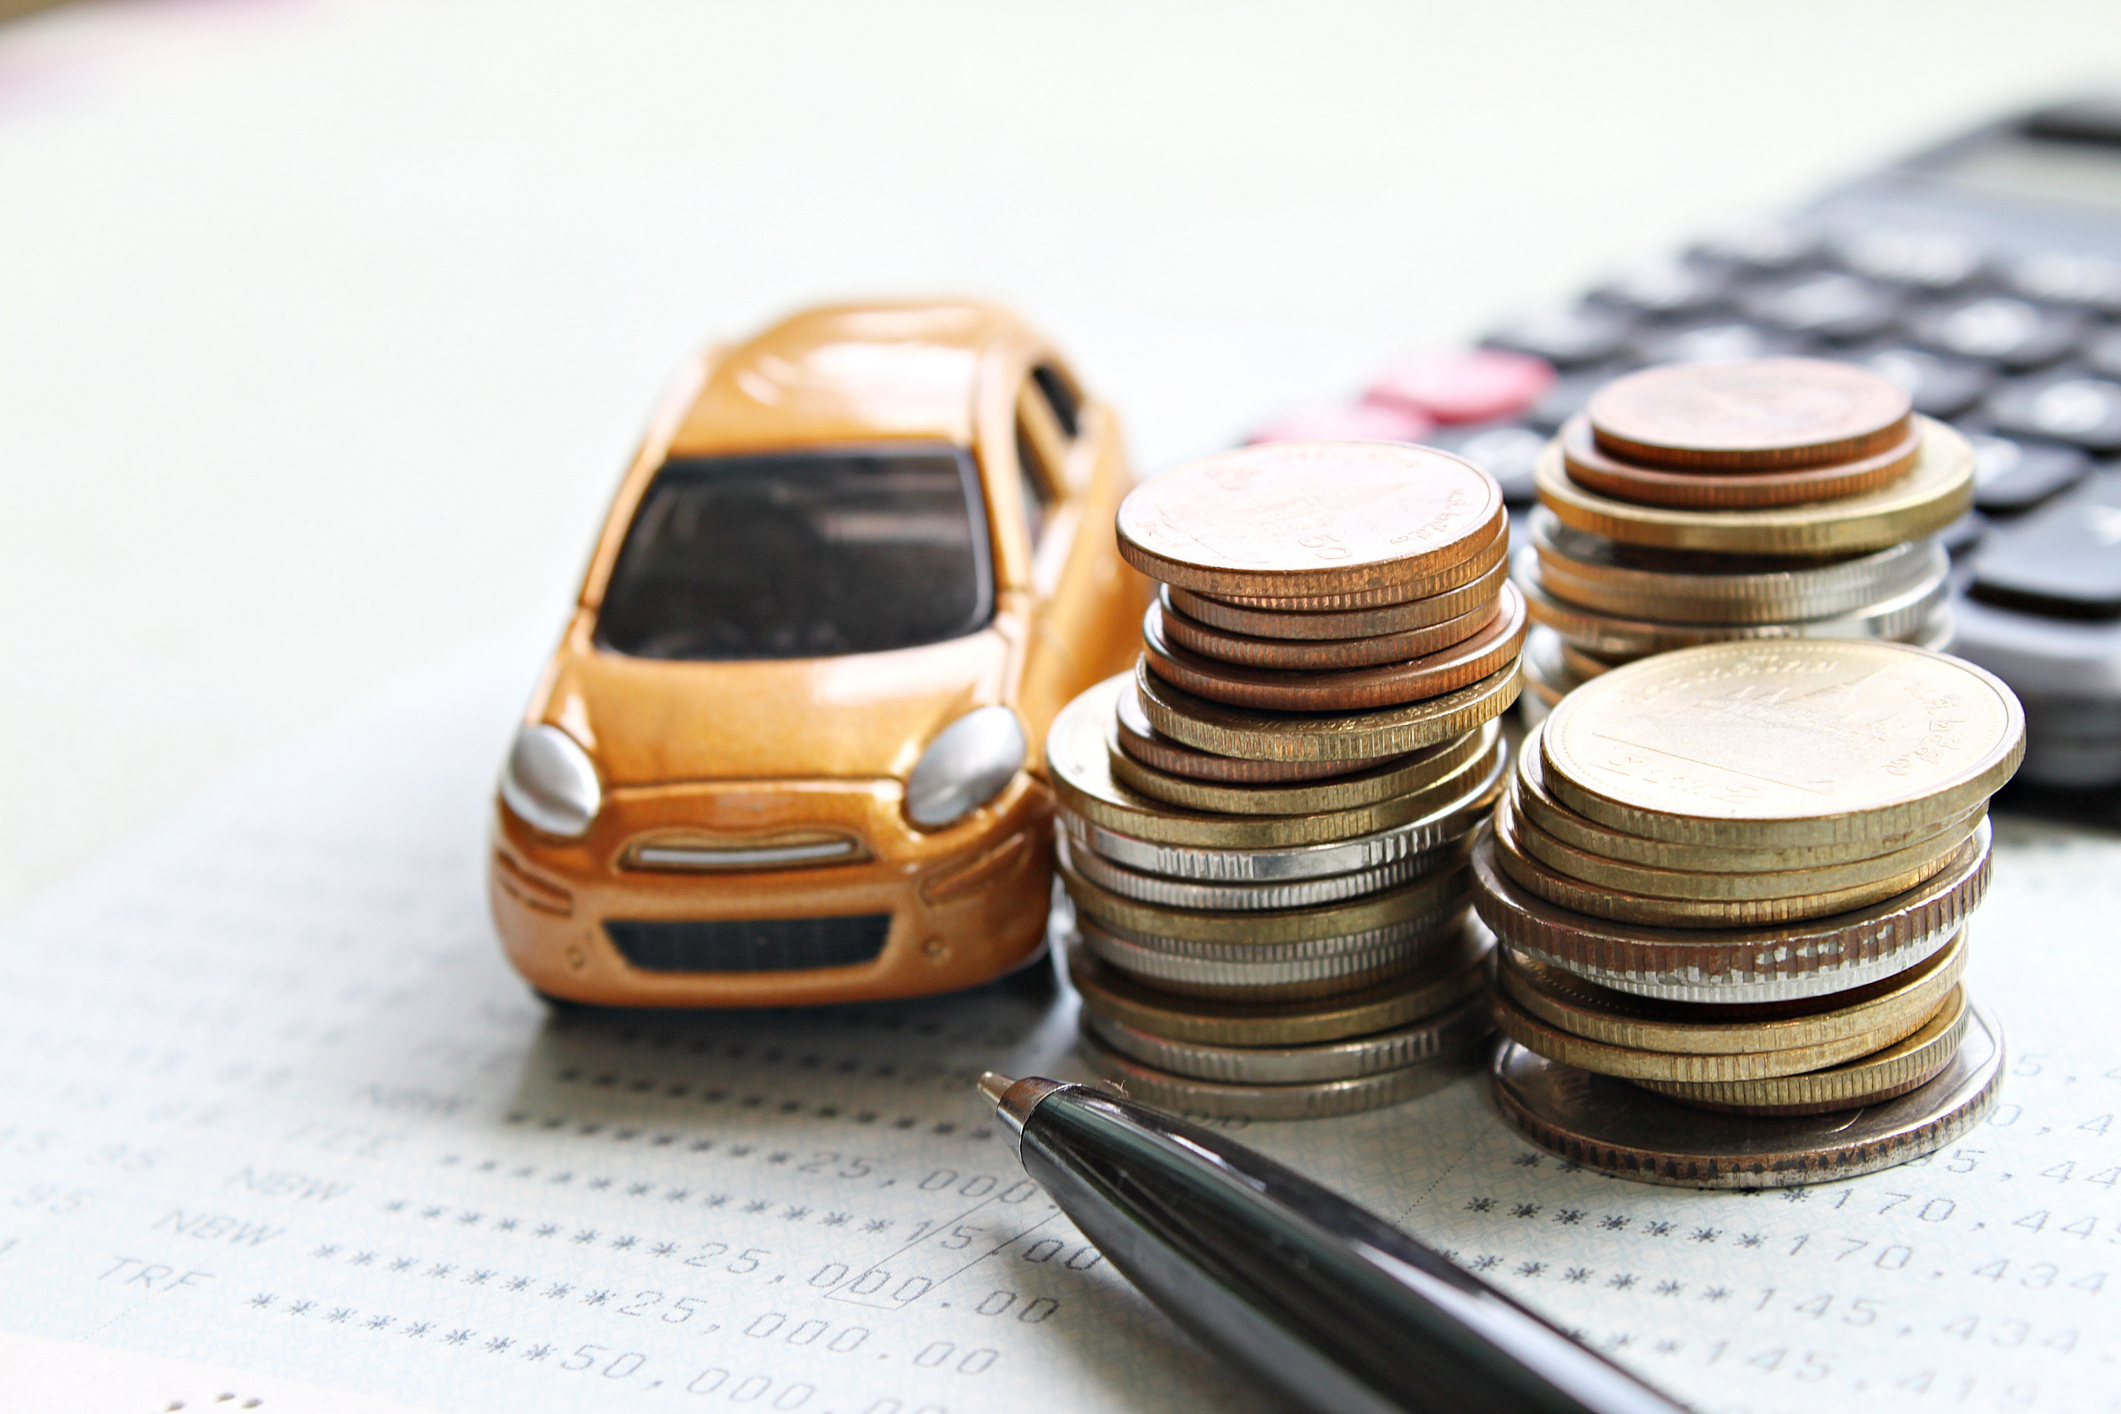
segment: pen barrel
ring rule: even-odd
[[[1523,1306],[1366,1211],[1263,1156],[1194,1125],[1070,1086],[1046,1097],[1027,1116],[1020,1142],[1024,1165],[1091,1241],[1148,1297],[1204,1343],[1307,1409],[1352,1414],[1671,1414],[1680,1407]]]

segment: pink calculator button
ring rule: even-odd
[[[1301,440],[1366,440],[1419,441],[1435,426],[1431,418],[1414,409],[1366,402],[1315,406],[1288,414],[1255,432],[1249,439],[1252,444]]]
[[[1479,422],[1516,415],[1532,405],[1556,379],[1555,370],[1542,359],[1500,350],[1479,349],[1447,353],[1407,356],[1387,366],[1365,396],[1366,403],[1418,412],[1443,423]]]

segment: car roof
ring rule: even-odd
[[[980,369],[984,356],[998,345],[1031,353],[1041,342],[1008,311],[973,301],[907,301],[839,305],[808,310],[787,319],[720,355],[669,445],[668,456],[689,456],[874,440],[931,439],[972,446]]]

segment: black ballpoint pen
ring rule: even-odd
[[[988,1072],[978,1086],[1017,1137],[1023,1166],[1106,1257],[1155,1303],[1214,1351],[1265,1381],[1302,1408],[1335,1414],[1669,1414],[1683,1408],[1533,1312],[1374,1215],[1249,1148],[1106,1091],[1039,1078],[1012,1079]]]

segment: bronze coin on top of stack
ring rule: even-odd
[[[1494,1061],[1493,1087],[1505,1117],[1537,1144],[1618,1176],[1704,1187],[1768,1187],[1853,1176],[1927,1154],[1975,1124],[1993,1101],[2004,1052],[2000,1028],[1964,989],[1969,923],[1989,880],[1988,799],[2023,757],[2025,716],[2008,687],[1982,669],[1910,644],[1804,640],[1699,646],[1608,670],[1572,692],[1527,737],[1490,826],[1473,850],[1476,908],[1498,936],[1492,1004],[1507,1043]]]
[[[1411,1098],[1459,1072],[1493,1028],[1481,991],[1491,937],[1470,917],[1466,848],[1507,774],[1498,718],[1514,700],[1526,604],[1507,580],[1507,522],[1493,478],[1452,456],[1398,443],[1283,443],[1240,450],[1177,468],[1132,491],[1117,517],[1122,555],[1163,583],[1144,623],[1145,652],[1134,674],[1101,683],[1064,708],[1047,736],[1048,765],[1059,799],[1061,874],[1078,919],[1067,960],[1083,1002],[1082,1051],[1092,1067],[1145,1100],[1192,1112],[1266,1119],[1341,1114]]]
[[[1602,387],[1550,444],[1535,473],[1540,499],[1517,574],[1536,624],[1528,644],[1526,715],[1535,720],[1569,690],[1605,668],[1676,648],[1743,639],[1881,639],[1944,648],[1950,640],[1948,557],[1932,537],[1971,505],[1973,454],[1963,436],[1912,412],[1907,394],[1871,371],[1821,359],[1779,358],[1652,368]]]

